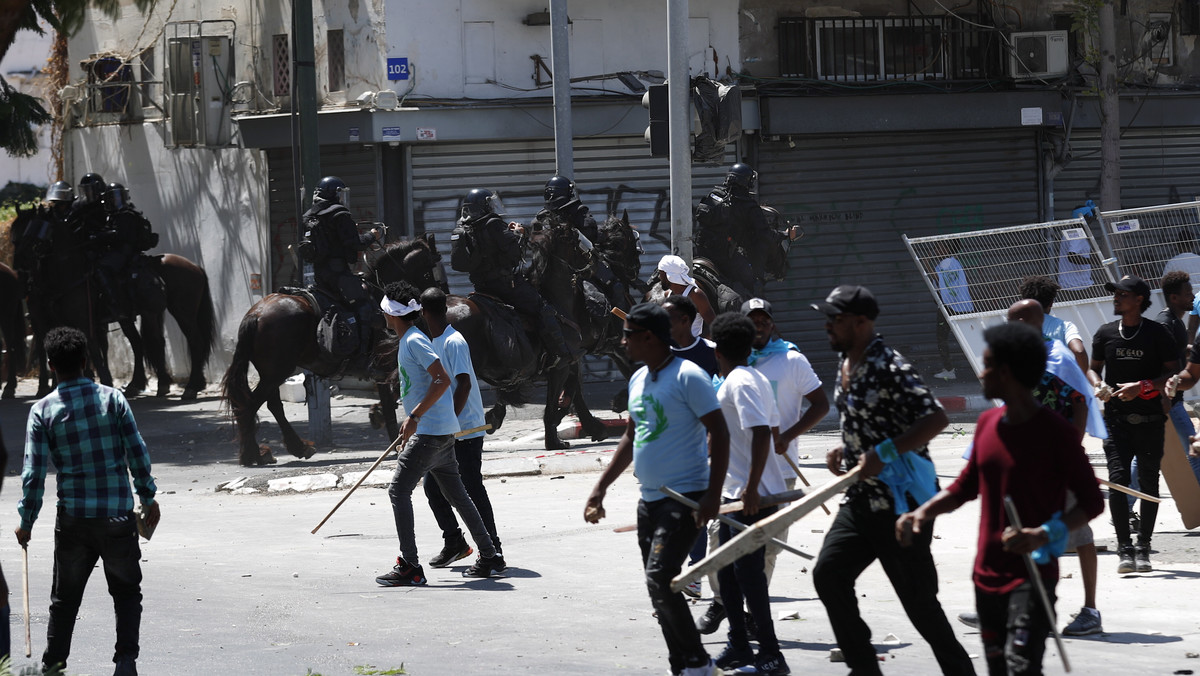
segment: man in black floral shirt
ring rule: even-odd
[[[845,285],[835,288],[824,301],[811,306],[827,316],[825,327],[832,347],[842,355],[834,392],[841,425],[843,445],[828,452],[826,465],[837,476],[856,465],[861,466],[860,481],[848,489],[822,547],[813,573],[815,589],[825,606],[839,646],[853,675],[881,674],[870,631],[859,612],[855,589],[856,579],[877,558],[891,581],[910,620],[931,648],[944,674],[975,674],[970,658],[959,642],[937,599],[938,578],[930,550],[932,530],[921,529],[910,546],[900,547],[895,535],[896,516],[916,507],[939,491],[926,445],[949,423],[944,411],[910,365],[874,332],[874,322],[880,308],[866,287]]]

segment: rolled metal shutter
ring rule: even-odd
[[[1121,208],[1133,208],[1192,201],[1200,195],[1200,127],[1128,129],[1121,131]],[[1055,179],[1053,185],[1056,214],[1060,217],[1069,216],[1072,209],[1082,206],[1089,199],[1100,202],[1100,131],[1095,129],[1075,130],[1070,137],[1072,160]]]
[[[812,137],[792,137],[784,142],[763,142],[759,148],[760,202],[778,209],[790,221],[802,225],[807,234],[792,247],[788,279],[768,286],[766,293],[775,310],[775,320],[783,336],[799,345],[824,380],[832,378],[836,360],[824,332],[824,318],[809,307],[838,284],[860,284],[872,289],[882,309],[876,325],[890,346],[900,351],[928,377],[942,369],[936,341],[937,307],[901,242],[901,235],[920,236],[1038,222],[1039,193],[1037,139],[1033,130],[1007,130]],[[956,366],[969,377],[969,366],[956,345],[950,345]]]

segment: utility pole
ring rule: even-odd
[[[319,142],[317,128],[317,101],[312,0],[292,0],[292,28],[293,50],[291,100],[293,120],[293,175],[297,192],[297,215],[298,239],[303,236],[302,215],[306,206],[310,204],[320,173]],[[316,444],[327,445],[332,443],[330,396],[328,382],[307,371],[305,379],[309,417],[309,433]],[[306,270],[312,267],[305,264]]]
[[[549,5],[551,28],[551,59],[553,94],[556,165],[556,174],[573,178],[573,139],[569,53],[567,0],[551,0]]]
[[[689,0],[668,0],[667,35],[669,131],[671,242],[672,253],[681,257],[690,264],[693,252],[692,233],[692,189],[690,131],[691,120],[690,79],[688,64],[688,40]]]
[[[1100,55],[1099,78],[1101,125],[1101,168],[1100,201],[1101,208],[1106,211],[1121,209],[1120,185],[1121,181],[1120,152],[1120,100],[1116,69],[1117,57],[1113,0],[1104,0],[1098,11],[1098,24]]]

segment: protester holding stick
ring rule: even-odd
[[[944,674],[975,674],[971,660],[952,630],[937,598],[937,574],[930,550],[932,527],[924,529],[909,547],[901,548],[894,535],[895,517],[937,493],[936,475],[926,445],[949,423],[944,411],[911,366],[875,334],[874,321],[880,312],[875,298],[866,287],[845,285],[835,288],[824,301],[811,306],[827,316],[825,327],[832,348],[841,354],[835,390],[844,444],[827,453],[827,466],[836,475],[843,475],[850,467],[859,466],[859,481],[849,487],[827,535],[813,571],[815,589],[825,606],[839,646],[853,674],[881,674],[870,630],[860,615],[855,590],[856,579],[878,558],[912,623],[931,648]]]
[[[700,367],[671,353],[670,319],[665,309],[647,302],[633,307],[625,319],[623,343],[630,359],[645,364],[629,379],[629,422],[609,465],[602,473],[586,504],[584,519],[595,524],[605,516],[603,502],[607,489],[632,463],[642,488],[638,509],[638,535],[647,588],[668,649],[671,673],[686,676],[709,676],[717,670],[704,648],[683,595],[671,589],[672,579],[679,573],[701,527],[718,513],[729,454],[729,433],[709,377]],[[674,489],[700,505],[696,512],[657,490],[663,485]]]
[[[1040,404],[1032,391],[1042,379],[1046,363],[1046,346],[1037,329],[1017,321],[986,329],[981,379],[984,397],[1002,399],[1006,405],[982,413],[978,422],[970,458],[954,483],[915,510],[896,520],[896,538],[906,545],[926,534],[934,519],[978,497],[982,504],[973,577],[976,589],[976,604],[989,675],[1040,674],[1047,636],[1054,630],[1053,594],[1058,577],[1057,557],[1065,550],[1069,531],[1079,529],[1103,511],[1103,499],[1077,430],[1061,416]],[[1043,605],[1022,557],[1033,552],[1050,606]],[[1005,497],[1010,496],[1023,523],[1041,525],[1017,529],[1005,515]],[[1068,488],[1076,495],[1077,503],[1063,514]]]
[[[402,553],[391,571],[376,577],[376,582],[384,587],[424,585],[427,581],[418,557],[411,493],[426,473],[431,473],[445,495],[462,516],[481,554],[479,558],[463,575],[467,577],[489,577],[500,569],[500,559],[481,517],[463,485],[454,453],[454,436],[460,429],[449,392],[450,379],[428,338],[416,325],[422,308],[418,300],[418,291],[407,282],[393,282],[387,286],[380,304],[390,328],[399,336],[398,357],[401,395],[408,415],[401,425],[400,436],[407,440],[399,454],[397,468],[388,491]]]

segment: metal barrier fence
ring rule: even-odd
[[[1200,202],[1183,203],[1113,211],[1101,211],[1100,216],[1102,235],[1111,254],[1116,258],[1118,275],[1134,274],[1146,280],[1152,288],[1158,288],[1163,274],[1173,270],[1181,270],[1191,274],[1193,286],[1200,288],[1200,255],[1195,254],[1200,248]]]

